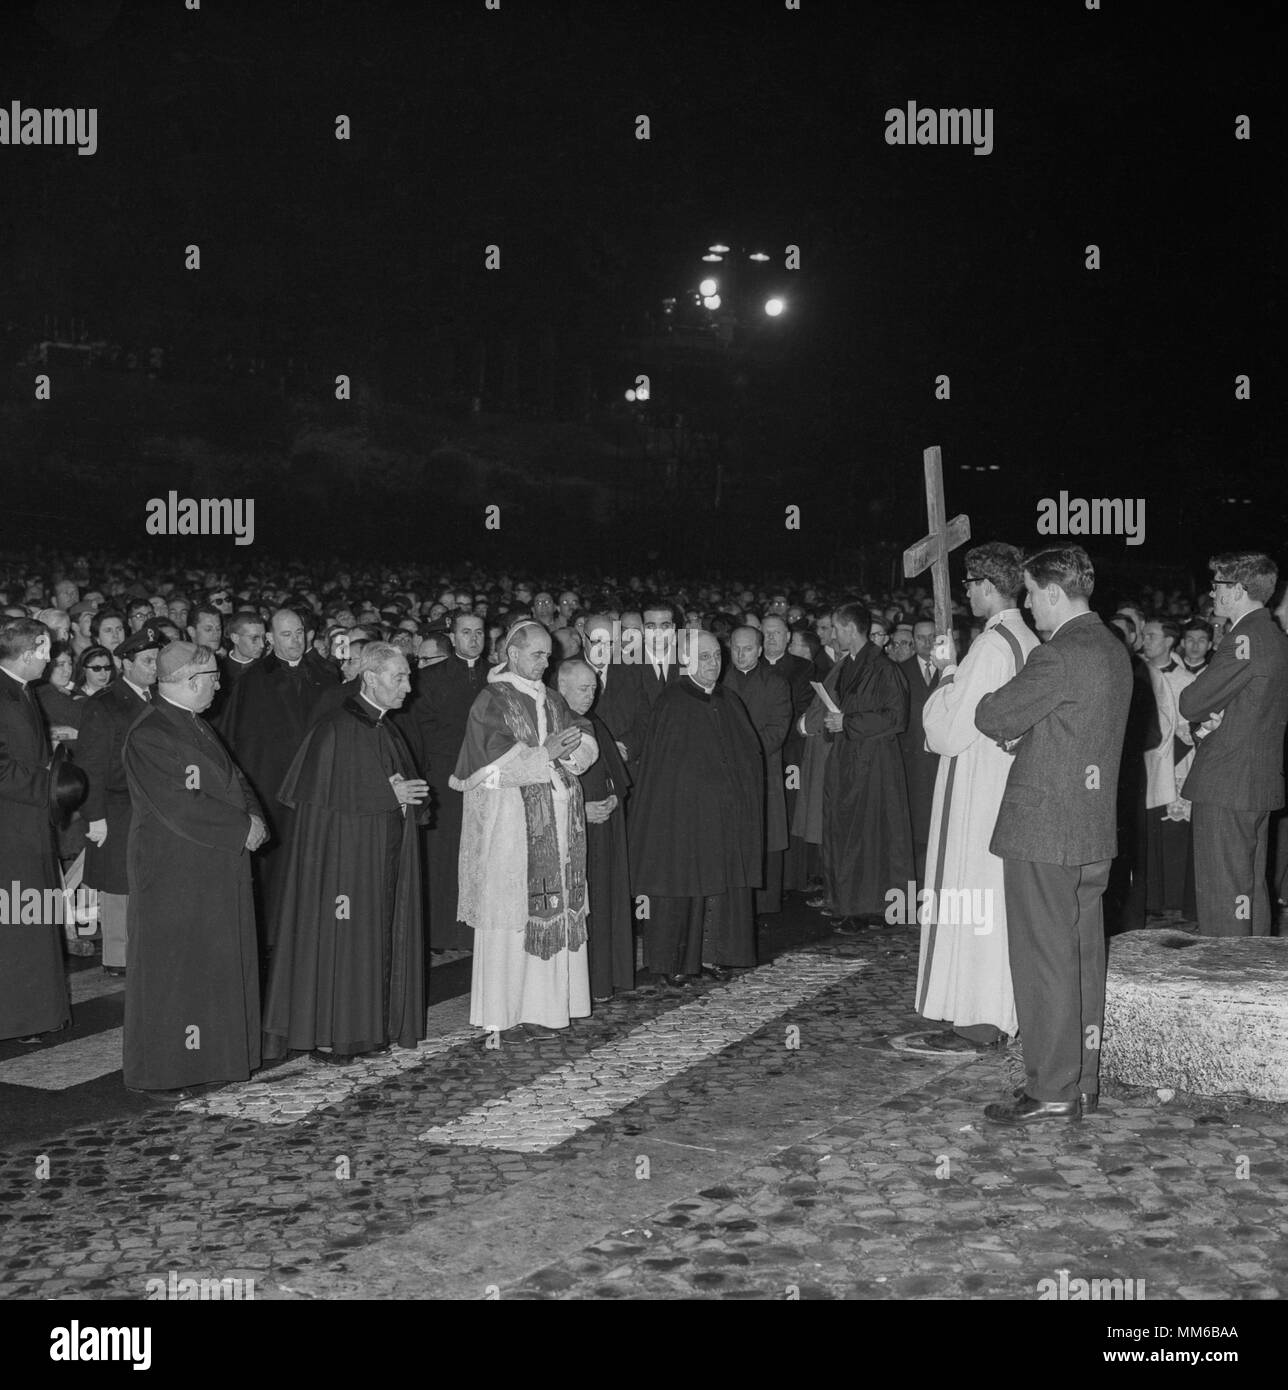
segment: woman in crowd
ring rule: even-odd
[[[72,681],[74,695],[89,697],[110,683],[114,678],[116,671],[111,652],[104,645],[91,645],[82,653],[75,666]]]

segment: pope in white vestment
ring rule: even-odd
[[[550,637],[541,625],[531,621],[512,629],[506,640],[507,661],[489,674],[487,687],[476,697],[451,786],[464,794],[459,866],[459,918],[474,929],[470,1023],[503,1033],[524,1024],[537,1031],[563,1028],[591,1012],[586,935],[585,819],[578,775],[593,765],[599,753],[588,722],[574,717],[560,695],[539,679],[550,654]]]
[[[1008,951],[1002,858],[990,853],[989,844],[1014,758],[975,728],[975,710],[981,698],[1009,681],[1039,640],[1015,607],[993,614],[957,668],[947,667],[939,685],[928,697],[922,714],[927,747],[941,755],[931,818],[925,885],[931,892],[923,903],[916,1008],[922,1016],[964,1028],[988,1025],[1013,1038],[1018,1030]]]

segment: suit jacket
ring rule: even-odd
[[[131,803],[122,754],[126,734],[139,715],[148,707],[149,702],[137,695],[124,679],[117,679],[84,702],[80,733],[76,746],[76,761],[87,775],[89,786],[80,814],[85,822],[107,821],[107,839],[101,847],[87,841],[83,877],[86,886],[114,894],[128,893],[127,852],[131,815]]]
[[[592,710],[612,735],[614,741],[626,745],[629,765],[637,768],[651,706],[647,698],[640,666],[612,661],[607,668]],[[654,688],[660,691],[660,686],[650,669],[649,675]]]
[[[915,654],[895,664],[903,674],[909,690],[909,715],[907,729],[899,736],[908,787],[909,807],[912,819],[914,844],[924,844],[928,837],[939,759],[939,755],[927,750],[923,722],[923,710],[932,688],[925,678],[919,657]]]
[[[1288,722],[1288,637],[1278,627],[1269,609],[1259,608],[1245,615],[1224,637],[1207,667],[1180,694],[1179,705],[1181,716],[1198,724],[1220,709],[1225,712],[1219,727],[1200,739],[1183,795],[1191,801],[1244,810],[1273,810],[1285,805],[1283,756],[1285,727]]]
[[[981,699],[976,710],[975,727],[998,742],[1019,739],[989,850],[1003,858],[1073,866],[1108,861],[1117,853],[1116,801],[1118,776],[1133,682],[1130,658],[1125,648],[1093,611],[1070,618],[1048,642],[1033,649],[1023,669],[1009,682]]]

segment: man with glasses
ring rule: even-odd
[[[1288,637],[1279,629],[1266,605],[1277,586],[1277,565],[1264,553],[1245,551],[1211,557],[1213,614],[1229,626],[1210,663],[1179,695],[1180,715],[1198,725],[1195,760],[1185,782],[1185,796],[1192,804],[1192,829],[1200,934],[1219,936],[1270,935],[1272,924],[1266,873],[1270,813],[1284,805],[1283,749],[1288,716]]]
[[[157,693],[126,735],[122,756],[132,804],[132,825],[127,858],[130,911],[124,1027],[124,1079],[126,1087],[174,1100],[212,1083],[247,1079],[261,1061],[259,991],[250,856],[267,838],[264,817],[247,781],[201,715],[212,701],[220,678],[213,650],[177,640],[157,654]]]

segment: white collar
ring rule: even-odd
[[[495,667],[488,675],[488,683],[497,683],[504,682],[512,685],[522,693],[526,694],[539,703],[543,703],[546,692],[546,688],[542,682],[528,680],[511,671]]]
[[[375,712],[376,716],[377,722],[381,721],[387,712],[386,710],[376,705],[366,696],[365,692],[360,691],[357,697],[367,704],[369,708]]]

